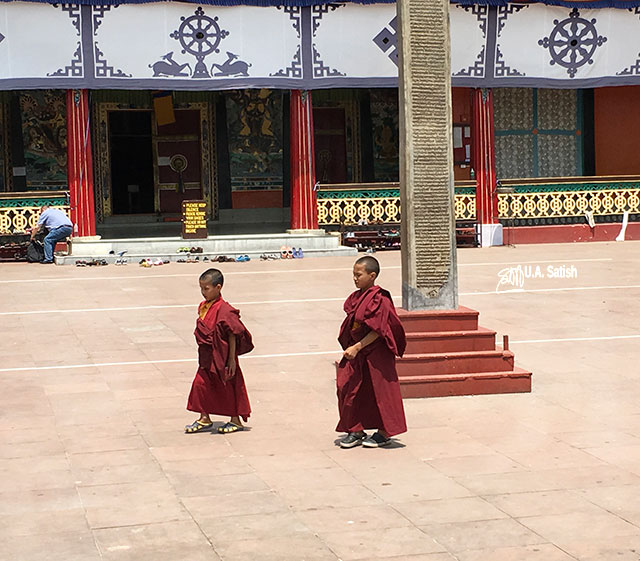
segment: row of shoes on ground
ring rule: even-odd
[[[285,246],[281,246],[281,259],[290,259],[294,258],[296,259],[303,258],[304,256],[302,248],[298,248]]]
[[[75,265],[79,267],[94,266],[104,266],[108,265],[107,261],[103,259],[94,259],[87,261],[83,260],[79,260],[75,261]]]
[[[180,247],[182,248],[178,248],[177,252],[180,253],[203,253],[203,248],[201,247],[190,247],[192,248],[186,247]]]
[[[147,259],[141,259],[138,264],[142,267],[148,268],[154,266],[158,266],[162,265],[167,264],[171,261],[167,260],[164,260],[159,258],[154,260],[149,258],[145,258]]]

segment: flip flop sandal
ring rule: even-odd
[[[228,422],[223,425],[219,427],[218,426],[217,432],[221,434],[227,434],[236,432],[244,430],[244,426],[236,425],[237,424],[230,422]]]
[[[190,425],[185,425],[185,433],[190,434],[199,432],[203,432],[211,430],[213,426],[213,423],[203,423],[199,420],[197,420]]]

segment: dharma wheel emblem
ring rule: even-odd
[[[574,78],[579,68],[586,64],[593,64],[593,56],[597,48],[607,41],[607,37],[599,36],[595,26],[596,19],[587,20],[581,17],[578,9],[574,8],[570,13],[568,18],[561,21],[554,20],[554,27],[550,35],[538,41],[538,44],[549,51],[551,58],[550,65],[557,64],[565,68],[570,77]]]
[[[192,16],[186,17],[180,17],[182,22],[178,29],[169,35],[171,37],[178,40],[182,48],[182,54],[191,54],[197,59],[192,78],[211,78],[204,62],[205,58],[212,53],[220,53],[219,46],[222,39],[228,36],[229,32],[220,28],[218,21],[218,17],[212,17],[206,16],[202,8],[198,7]]]

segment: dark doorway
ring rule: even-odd
[[[154,175],[152,143],[152,111],[142,111],[123,110],[109,112],[109,142],[111,166],[113,214],[137,214],[154,212]]]
[[[346,119],[345,112],[343,108],[327,108],[322,107],[313,109],[314,129],[314,142],[316,169],[316,180],[320,183],[328,184],[335,183],[347,183]]]

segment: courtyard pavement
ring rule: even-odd
[[[87,268],[0,264],[0,559],[4,561],[210,561],[353,561],[357,560],[434,561],[627,561],[640,559],[640,244],[627,242],[459,250],[460,303],[480,312],[480,324],[510,336],[518,365],[534,372],[532,394],[405,400],[409,429],[391,449],[340,449],[335,445],[337,415],[333,361],[340,356],[335,336],[343,317],[342,301],[352,289],[352,257],[220,264],[227,278],[223,296],[240,309],[257,347],[241,360],[254,412],[245,433],[184,435],[182,427],[196,418],[184,408],[195,367],[194,325],[202,264],[171,264],[144,270],[136,265]],[[400,254],[378,253],[383,269],[379,284],[400,295]],[[531,274],[518,292],[495,291],[501,270],[514,265]],[[550,278],[546,267],[575,266],[578,278]]]

